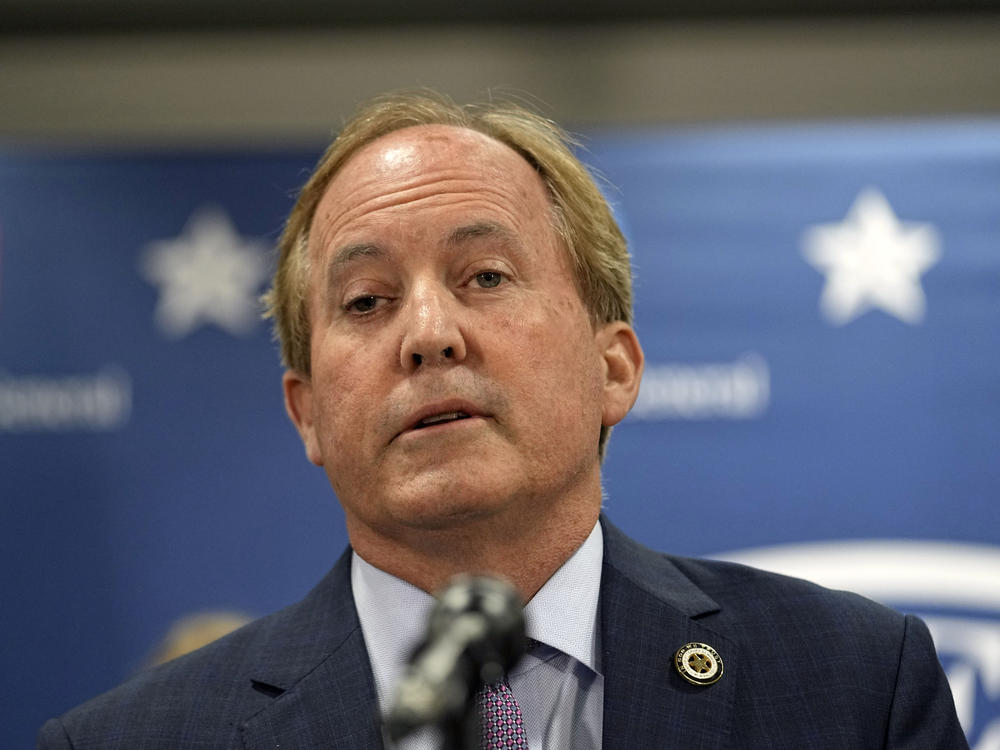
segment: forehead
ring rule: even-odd
[[[396,131],[367,144],[351,157],[330,181],[317,208],[310,239],[327,248],[344,233],[390,218],[412,218],[425,209],[429,212],[454,209],[512,225],[515,231],[525,230],[541,220],[550,227],[550,199],[542,179],[528,162],[510,147],[484,134],[460,127],[441,125],[420,125]]]

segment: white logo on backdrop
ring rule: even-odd
[[[827,321],[834,325],[846,324],[871,309],[878,308],[906,323],[917,324],[925,318],[926,300],[920,281],[921,275],[938,261],[940,254],[937,234],[931,224],[900,222],[886,199],[878,189],[868,188],[860,193],[842,222],[814,226],[806,230],[803,239],[803,255],[809,263],[826,275],[826,281],[820,298],[820,309]]]
[[[260,321],[258,295],[262,284],[268,275],[265,242],[240,237],[225,213],[218,208],[202,208],[194,213],[177,238],[154,241],[145,246],[140,262],[140,271],[147,280],[159,287],[160,294],[155,313],[156,325],[166,335],[174,339],[186,336],[202,325],[213,324],[235,336],[247,336]]]
[[[767,409],[770,398],[770,372],[766,360],[758,353],[748,353],[733,362],[698,364],[686,363],[648,364],[645,370],[637,400],[630,414],[630,419],[645,420],[658,420],[747,419],[759,416]]]
[[[110,366],[97,373],[61,376],[41,375],[16,376],[0,371],[0,432],[38,432],[107,431],[123,427],[129,419],[132,405],[132,388],[129,373],[120,367]]]
[[[932,615],[924,616],[940,655],[950,664],[947,673],[962,726],[974,742],[972,750],[1000,750],[1000,715],[976,716],[977,694],[981,688],[988,702],[1000,702],[1000,547],[970,544],[897,540],[869,540],[786,545],[729,552],[716,557],[806,579],[831,588],[851,590],[884,603],[977,614],[969,617]]]

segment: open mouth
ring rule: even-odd
[[[471,415],[461,411],[454,411],[433,415],[420,420],[410,429],[417,430],[436,425],[466,419]]]

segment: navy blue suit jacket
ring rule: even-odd
[[[605,547],[600,604],[602,663],[604,678],[604,750],[744,748],[803,750],[870,748],[955,750],[968,747],[957,721],[950,692],[924,623],[858,597],[737,565],[664,556],[641,546],[603,520]],[[48,723],[40,730],[38,747],[115,750],[239,749],[381,748],[374,683],[350,587],[350,557],[347,553],[303,601],[254,623],[197,652],[147,672]],[[694,641],[711,645],[725,662],[723,678],[711,686],[689,685],[673,668],[673,655],[680,645]]]

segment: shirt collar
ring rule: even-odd
[[[528,637],[564,652],[596,672],[600,672],[597,614],[603,558],[603,536],[599,521],[585,541],[576,551],[548,580],[525,607],[525,613]]]
[[[380,711],[385,714],[393,703],[395,686],[402,676],[408,661],[424,634],[428,617],[435,601],[434,597],[413,585],[373,566],[354,552],[352,556],[351,580],[354,599],[373,672]]]
[[[392,703],[394,686],[402,676],[409,658],[424,634],[427,619],[435,601],[434,597],[409,583],[371,565],[355,552],[352,556],[351,579],[355,603],[372,667],[380,709],[385,712]],[[600,672],[597,614],[603,553],[603,535],[599,521],[582,545],[548,580],[525,607],[526,627],[528,637],[564,652],[596,672]]]

